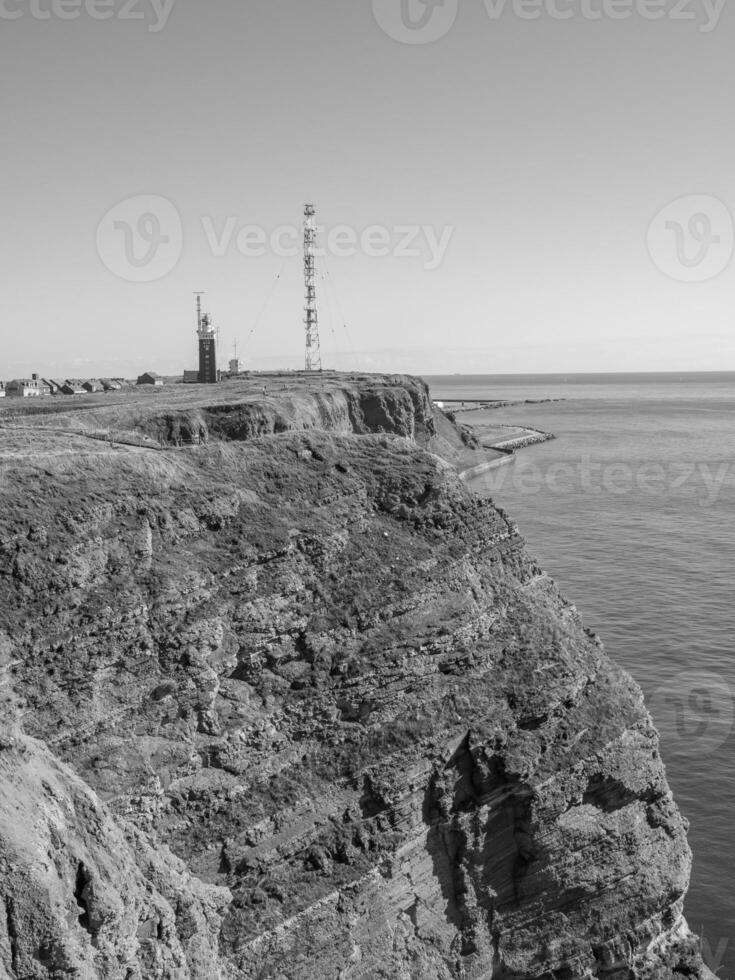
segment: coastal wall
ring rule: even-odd
[[[466,482],[481,475],[497,468],[511,464],[515,461],[515,455],[510,452],[497,458],[483,461],[460,471],[460,478]]]
[[[420,381],[350,381],[340,398],[292,390],[221,411],[204,402],[192,410],[207,428],[201,445],[162,452],[123,447],[56,456],[43,450],[5,465],[0,488],[0,685],[8,735],[0,741],[0,900],[0,963],[9,977],[234,978],[309,980],[596,977],[626,980],[704,975],[697,946],[681,916],[691,861],[684,825],[667,785],[654,729],[637,685],[615,665],[529,554],[509,517],[466,489],[448,459],[467,447],[463,437],[432,409]],[[157,433],[168,413],[154,405],[139,427]]]

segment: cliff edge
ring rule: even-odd
[[[685,826],[667,786],[656,735],[637,685],[614,664],[528,553],[510,518],[461,484],[454,465],[468,451],[467,438],[433,410],[425,385],[416,379],[329,376],[226,387],[92,401],[87,407],[0,417],[0,694],[4,719],[0,748],[0,974],[13,978],[250,978],[254,980],[514,978],[634,980],[704,976],[699,950],[682,917],[691,861]]]

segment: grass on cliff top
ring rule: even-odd
[[[103,440],[111,437],[139,443],[142,448],[158,448],[158,442],[142,433],[146,418],[176,412],[180,413],[208,407],[247,404],[277,406],[287,400],[297,412],[300,398],[319,394],[327,396],[366,385],[396,387],[407,382],[406,376],[350,374],[325,371],[321,375],[292,372],[251,375],[213,385],[168,384],[161,387],[131,386],[120,391],[71,396],[50,396],[37,399],[0,398],[0,459],[47,453],[55,455],[73,454],[80,451],[98,453],[89,436]]]
[[[28,421],[34,425],[44,418],[49,421],[58,416],[79,417],[98,410],[131,411],[136,409],[146,412],[153,408],[157,412],[189,409],[204,406],[222,405],[261,400],[265,397],[281,398],[290,395],[341,390],[355,386],[370,385],[397,386],[406,381],[406,376],[397,375],[345,373],[325,371],[321,373],[292,372],[255,374],[240,378],[227,380],[215,385],[170,383],[159,387],[133,385],[120,391],[101,392],[70,396],[51,396],[35,399],[0,398],[0,426],[16,421]]]

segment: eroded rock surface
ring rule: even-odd
[[[666,784],[655,733],[636,684],[613,662],[530,557],[509,517],[467,491],[448,462],[426,449],[461,448],[462,438],[432,413],[423,385],[407,381],[334,398],[341,408],[320,427],[315,415],[293,417],[294,399],[195,410],[201,445],[159,452],[127,448],[8,463],[0,487],[0,642],[7,723],[0,753],[1,968],[11,977],[191,977],[372,980],[376,978],[620,978],[702,976],[701,959],[681,914],[691,865],[684,824]],[[142,423],[160,439],[164,415],[159,412]],[[251,424],[276,412],[285,424]]]
[[[200,883],[167,849],[152,844],[130,826],[119,823],[75,774],[51,755],[45,746],[21,736],[0,754],[0,896],[5,914],[0,919],[0,960],[8,977],[119,977],[132,978],[169,977],[219,978],[218,939],[224,914],[231,900],[229,891]]]

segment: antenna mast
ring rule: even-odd
[[[306,204],[304,212],[304,253],[305,291],[306,304],[305,309],[306,345],[305,366],[306,372],[322,370],[318,324],[318,316],[316,298],[316,278],[315,257],[316,235],[315,209],[313,205]]]
[[[202,292],[195,292],[197,308],[197,332],[200,333],[202,324],[202,311],[201,298],[204,293]]]

